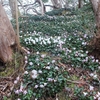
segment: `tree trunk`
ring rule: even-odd
[[[12,18],[16,19],[16,0],[9,0],[9,5],[11,10]],[[17,7],[18,10],[17,11],[20,16],[20,12],[18,8]]]
[[[62,8],[61,2],[58,0],[51,0],[55,10],[56,9]]]
[[[82,0],[78,0],[78,8],[80,8],[84,5],[82,5]]]
[[[41,15],[44,15],[46,11],[44,4],[42,0],[37,0],[34,2],[38,2],[41,7]]]
[[[0,60],[5,63],[8,62],[12,60],[13,50],[13,49],[17,48],[17,38],[12,26],[7,16],[5,11],[2,6],[0,2]]]
[[[100,37],[100,0],[90,0],[92,4],[95,16],[96,24],[97,29],[97,33]]]
[[[16,5],[15,0],[9,0],[9,5],[11,10],[12,16],[15,20],[16,18],[16,12],[15,5],[16,7],[15,3]]]

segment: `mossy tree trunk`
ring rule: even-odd
[[[95,51],[97,53],[98,52],[99,53],[100,51],[100,0],[90,0],[91,3],[93,8],[95,19],[95,23],[93,24],[96,24],[96,29],[94,38],[91,40],[90,45],[92,46],[93,50],[92,52],[94,52],[93,54],[95,55]],[[97,58],[97,57],[96,56],[96,58]],[[99,59],[100,59],[100,58],[99,57]],[[98,54],[98,55],[99,55],[99,54]]]
[[[16,48],[18,48],[18,39],[16,38],[18,38],[15,33],[10,21],[9,20],[7,16],[5,11],[2,6],[0,2],[0,60],[5,63],[8,62],[12,60],[13,50]]]
[[[90,0],[91,3],[93,7],[93,9],[95,16],[96,24],[97,30],[97,34],[100,35],[100,0]]]

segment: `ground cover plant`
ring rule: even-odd
[[[20,73],[21,74],[17,74],[14,79],[12,79],[13,88],[10,95],[7,95],[3,96],[3,99],[6,100],[10,99],[15,100],[69,100],[99,100],[100,98],[100,63],[98,58],[95,58],[95,56],[91,55],[93,48],[91,50],[90,46],[90,42],[94,34],[90,34],[95,30],[95,27],[93,23],[94,21],[93,13],[91,9],[90,5],[78,10],[74,11],[74,15],[70,12],[64,15],[54,16],[44,15],[46,16],[28,16],[30,17],[20,19],[20,34],[21,44],[27,51],[28,52],[24,55],[24,64],[25,64]]]

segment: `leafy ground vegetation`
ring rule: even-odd
[[[1,82],[2,84],[0,85],[1,89],[0,93],[1,93],[2,100],[100,100],[100,67],[99,56],[94,56],[94,46],[91,45],[91,41],[93,38],[95,29],[93,12],[90,5],[85,6],[79,10],[69,9],[58,10],[53,12],[48,12],[47,15],[43,16],[36,16],[28,15],[25,17],[19,19],[20,21],[20,34],[21,44],[27,51],[27,53],[23,55],[15,54],[14,59],[15,57],[14,64],[12,62],[12,66],[14,66],[15,66],[14,72],[11,77],[11,74],[7,77],[2,78]],[[4,72],[0,72],[1,77],[6,73]],[[2,80],[6,81],[5,82],[4,84]]]

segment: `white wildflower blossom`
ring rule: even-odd
[[[38,84],[37,86],[36,84],[34,88],[38,88]]]
[[[53,79],[52,78],[48,78],[48,81],[53,81]]]
[[[98,63],[99,61],[97,58],[96,62]]]
[[[90,88],[89,86],[90,91],[93,91],[94,89],[94,87],[90,85]]]
[[[54,79],[54,82],[56,82],[58,81]]]
[[[37,70],[33,70],[31,71],[33,75],[37,74]]]
[[[98,100],[100,100],[100,97],[98,97]]]
[[[70,40],[71,40],[71,38],[67,39]]]
[[[31,74],[32,79],[36,79],[38,75],[36,74],[32,75]]]
[[[50,66],[47,66],[46,69],[50,69]]]
[[[92,97],[94,98],[94,100],[96,99],[96,96]]]
[[[29,62],[29,65],[33,65],[33,62]]]
[[[20,93],[19,90],[13,91],[16,93],[14,94],[19,94]]]
[[[21,100],[19,97],[17,100]]]
[[[55,63],[57,61],[53,60],[52,59],[52,63]]]
[[[98,68],[100,71],[100,66]]]
[[[49,65],[50,63],[51,62],[46,63]]]
[[[43,72],[40,70],[37,72],[41,74]]]
[[[26,65],[28,62],[26,59],[25,61]]]
[[[28,54],[30,54],[29,50],[27,53]]]
[[[35,41],[38,42],[38,38],[35,38]]]
[[[93,77],[94,75],[94,73],[91,73],[90,76]]]
[[[40,85],[40,88],[44,88],[44,85]]]
[[[35,40],[32,40],[32,43],[35,44],[36,44]]]
[[[46,57],[46,54],[42,54],[41,56],[42,58]]]
[[[60,40],[60,38],[62,37],[58,36],[58,40]]]
[[[39,54],[39,52],[36,52],[36,54]]]
[[[18,80],[16,80],[15,79],[14,84],[17,84],[18,82]]]
[[[26,61],[28,58],[26,55],[25,57]]]
[[[97,74],[96,73],[93,77],[95,80],[97,78]]]
[[[83,93],[85,97],[88,93],[87,92],[83,92]]]
[[[59,69],[56,65],[55,70],[59,70]]]
[[[48,83],[44,83],[44,86],[48,85],[46,84]]]
[[[88,54],[88,51],[85,52]]]
[[[26,95],[27,93],[26,89],[25,91],[24,89],[23,94]]]
[[[18,82],[20,79],[19,75],[16,79]]]
[[[24,74],[28,74],[28,71],[25,71]]]

